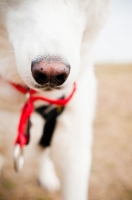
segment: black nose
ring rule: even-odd
[[[52,62],[50,59],[50,62],[45,60],[38,60],[40,61],[36,61],[32,62],[31,69],[32,75],[35,80],[38,84],[44,85],[55,86],[59,86],[63,84],[66,80],[67,79],[70,72],[70,66],[65,64],[62,62],[57,61],[53,60]]]

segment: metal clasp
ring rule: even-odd
[[[15,145],[14,156],[14,167],[17,172],[20,172],[18,171],[22,170],[24,162],[24,155],[23,157],[24,153],[23,155],[24,152],[22,146],[21,148],[19,144],[17,144]]]

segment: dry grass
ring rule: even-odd
[[[90,200],[128,200],[132,199],[132,135],[132,91],[131,87],[132,83],[132,65],[117,65],[115,66],[98,66],[97,76],[99,80],[99,86],[98,103],[96,119],[95,124],[93,152],[93,163],[90,184]]]
[[[96,66],[96,74],[98,78],[99,85],[98,94],[98,100],[97,113],[94,128],[93,158],[93,162],[91,172],[90,183],[89,196],[89,200],[132,200],[132,88],[131,90],[132,82],[132,65],[119,65],[111,66]],[[7,166],[3,172],[0,184],[0,200],[60,200],[59,193],[53,194],[48,193],[38,186],[36,178],[36,170],[32,169],[33,170],[32,176],[28,176],[24,175],[24,171],[20,174],[15,174],[11,166]]]

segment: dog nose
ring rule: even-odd
[[[34,78],[37,83],[43,85],[58,86],[62,85],[66,80],[67,79],[70,72],[70,66],[63,63],[64,62],[55,61],[51,61],[42,60],[38,61],[33,61],[31,66],[31,70],[33,78]]]

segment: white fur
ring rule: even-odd
[[[53,162],[50,157],[51,156],[50,153],[51,149],[49,148],[47,148],[44,153],[42,158],[41,158],[43,161],[40,167],[40,171],[39,178],[41,185],[46,188],[50,191],[54,191],[60,189],[60,181],[56,174],[55,169],[54,163]]]
[[[73,86],[73,82],[77,81],[77,90],[74,96],[65,109],[62,115],[58,117],[58,122],[55,130],[50,149],[44,150],[41,160],[40,171],[39,177],[42,185],[51,191],[57,189],[61,186],[62,196],[63,200],[87,200],[88,182],[91,160],[92,130],[92,124],[94,116],[96,95],[96,81],[93,68],[93,58],[94,42],[100,29],[108,15],[108,0],[29,0],[25,1],[19,0],[1,0],[0,5],[0,75],[4,78],[0,78],[0,107],[5,116],[11,115],[14,111],[19,118],[20,105],[26,101],[23,95],[13,89],[5,80],[9,80],[35,89],[35,82],[31,73],[31,62],[38,57],[48,55],[59,56],[65,60],[70,64],[71,68],[70,74],[62,89],[46,92],[41,89],[36,89],[43,95],[54,99],[64,95],[68,95],[71,91]],[[34,125],[32,129],[32,137],[30,146],[35,150],[41,134],[42,124],[37,125],[38,116],[35,116]],[[16,117],[14,122],[12,116],[9,121],[11,127],[3,128],[5,124],[0,128],[2,134],[1,138],[4,138],[4,133],[10,131],[10,133],[16,130],[18,120]],[[34,132],[39,133],[36,139]],[[0,121],[4,121],[4,117],[0,117]]]

